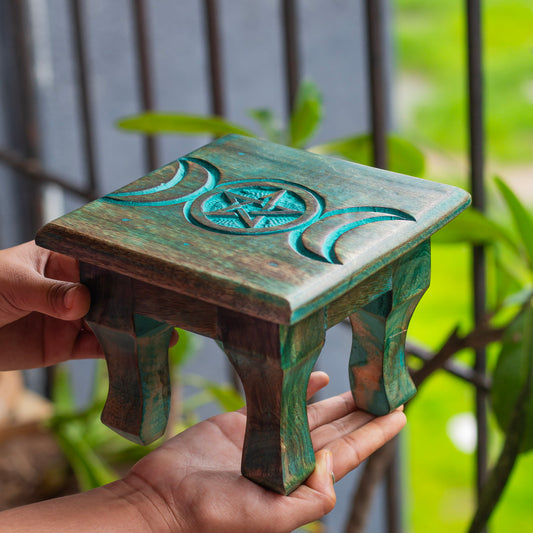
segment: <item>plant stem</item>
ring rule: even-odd
[[[484,529],[492,513],[500,500],[521,450],[521,446],[525,433],[525,422],[527,407],[530,399],[533,376],[533,341],[531,327],[533,316],[533,310],[528,308],[524,331],[524,344],[523,348],[527,372],[526,378],[515,403],[511,420],[507,429],[505,441],[500,455],[494,467],[490,473],[488,479],[481,492],[477,509],[469,529],[468,533],[479,533]]]

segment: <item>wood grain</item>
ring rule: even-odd
[[[350,315],[353,333],[353,341],[350,359],[350,382],[356,406],[375,415],[383,415],[403,404],[415,394],[416,389],[410,377],[405,360],[405,340],[409,322],[418,302],[429,285],[430,277],[430,246],[428,240],[412,252],[399,259],[393,266],[391,278],[391,290],[380,296],[369,304]]]
[[[131,277],[219,306],[225,307],[280,324],[293,324],[333,301],[422,242],[470,203],[468,194],[457,188],[396,174],[245,137],[227,136],[212,143],[118,191],[83,207],[45,226],[37,235],[38,244]]]
[[[316,313],[294,326],[278,325],[228,310],[220,309],[218,323],[220,343],[241,378],[247,401],[247,422],[242,461],[242,474],[252,480],[281,494],[288,494],[300,485],[312,472],[315,464],[313,449],[308,426],[306,404],[306,391],[310,374],[324,342],[325,322],[323,312]]]
[[[168,364],[168,348],[173,328],[166,324],[134,313],[133,281],[123,276],[82,263],[80,267],[81,281],[88,286],[91,293],[91,308],[85,320],[97,337],[105,353],[109,377],[109,391],[102,415],[102,421],[107,425],[128,439],[140,444],[148,444],[161,436],[166,428],[170,404],[170,384]]]

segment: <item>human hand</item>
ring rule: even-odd
[[[219,415],[198,424],[171,439],[137,463],[123,479],[87,492],[16,508],[0,513],[0,525],[14,533],[38,530],[43,533],[108,531],[138,533],[149,531],[165,533],[287,533],[328,513],[335,505],[334,478],[338,480],[355,468],[368,456],[397,434],[405,424],[405,417],[401,409],[377,418],[355,408],[350,392],[308,406],[309,423],[316,456],[316,468],[307,481],[287,497],[262,488],[240,475],[240,466],[246,419],[245,410]],[[308,397],[329,383],[328,375],[315,371],[309,380]]]
[[[112,488],[115,494],[137,502],[141,496],[141,507],[153,511],[143,517],[157,531],[188,532],[289,532],[306,523],[319,519],[334,508],[336,500],[332,475],[338,480],[355,468],[368,456],[397,434],[405,424],[405,415],[399,410],[378,418],[355,408],[350,392],[310,405],[308,409],[309,424],[316,457],[316,469],[305,483],[287,497],[264,489],[240,475],[240,466],[246,419],[244,410],[216,416],[194,426],[173,438],[135,465],[127,476]],[[309,383],[308,396],[311,396],[328,383],[329,377],[321,372],[314,372]]]
[[[0,356],[0,370],[9,370],[42,367],[52,365],[68,359],[98,357],[102,356],[101,348],[92,332],[84,327],[82,319],[89,309],[90,297],[88,289],[79,282],[79,269],[77,261],[72,258],[38,247],[33,241],[12,248],[0,251],[0,345],[2,349]]]

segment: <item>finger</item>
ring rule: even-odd
[[[311,475],[306,481],[306,485],[326,497],[326,504],[329,509],[325,510],[325,514],[333,508],[336,502],[336,496],[334,488],[333,475],[333,455],[329,450],[323,449],[316,453],[316,464],[315,469]]]
[[[72,359],[79,359],[102,358],[104,357],[104,353],[95,335],[89,330],[85,330],[81,329],[78,335],[72,351]]]
[[[44,275],[49,278],[59,280],[73,282],[80,282],[79,262],[74,258],[54,252],[50,252],[45,268]]]
[[[387,415],[376,418],[354,431],[335,441],[328,444],[328,449],[332,452],[334,460],[334,466],[333,471],[336,480],[340,480],[349,472],[355,468],[370,455],[399,433],[406,423],[406,419],[404,413],[400,410],[395,410]]]
[[[336,497],[332,478],[333,460],[331,452],[324,450],[316,453],[316,464],[315,469],[307,481],[281,502],[283,508],[276,514],[280,531],[291,531],[302,525],[319,519],[332,510],[336,502]]]
[[[330,379],[327,373],[320,371],[316,371],[311,373],[308,385],[307,392],[307,400],[308,400],[328,384]]]
[[[364,411],[356,410],[342,417],[338,418],[316,428],[312,433],[312,438],[314,449],[320,449],[325,447],[329,447],[330,443],[358,429],[373,420],[375,416]]]
[[[328,374],[322,371],[316,371],[311,373],[309,380],[307,391],[307,398],[308,400],[315,394],[329,383],[329,378]],[[246,406],[245,406],[238,410],[238,412],[246,415],[247,411]]]
[[[347,415],[355,409],[353,398],[351,392],[345,392],[345,393],[314,403],[308,407],[308,413],[309,425],[311,430]]]
[[[78,283],[59,281],[46,278],[36,273],[26,272],[14,278],[15,285],[11,297],[11,305],[18,310],[29,312],[35,311],[62,320],[75,320],[83,317],[88,312],[90,304],[90,294],[86,287]]]

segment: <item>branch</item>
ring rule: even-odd
[[[469,333],[463,337],[459,336],[457,328],[453,331],[438,352],[437,352],[418,370],[414,372],[412,378],[414,383],[418,387],[435,371],[442,368],[449,359],[458,352],[466,348],[479,349],[486,347],[489,344],[501,340],[507,327],[494,328],[484,321]]]
[[[357,489],[354,494],[349,518],[346,526],[345,533],[362,533],[366,531],[366,527],[373,498],[378,485],[385,473],[389,465],[395,454],[395,450],[397,442],[396,438],[387,443],[367,459],[363,472],[358,482]]]
[[[378,485],[382,479],[394,455],[395,439],[386,444],[367,459],[354,496],[351,512],[346,528],[345,533],[363,533],[370,511],[372,500]],[[437,352],[428,358],[427,362],[417,371],[412,376],[414,383],[418,388],[430,376],[445,365],[454,354],[466,348],[478,349],[501,339],[507,327],[495,328],[490,326],[487,319],[465,336],[460,336],[456,328]]]
[[[533,334],[531,327],[533,320],[533,310],[528,309],[525,317],[524,336],[522,347],[527,366],[526,377],[515,402],[511,418],[507,428],[504,444],[500,455],[486,482],[482,488],[477,509],[469,529],[469,533],[479,533],[483,531],[492,513],[499,501],[505,488],[522,447],[526,429],[527,412],[531,397],[533,383]]]

